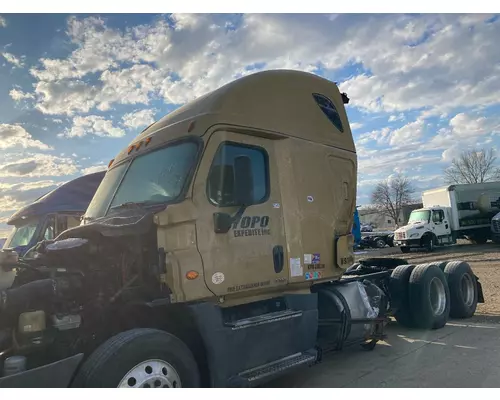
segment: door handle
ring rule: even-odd
[[[279,273],[283,270],[284,262],[284,255],[283,246],[279,245],[275,245],[273,249],[273,260],[275,273]]]

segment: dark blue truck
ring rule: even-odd
[[[7,222],[8,226],[12,224],[13,228],[2,249],[15,250],[21,258],[27,251],[41,241],[54,239],[60,233],[69,228],[79,226],[81,217],[85,212],[105,174],[105,171],[82,176],[64,184],[46,194],[14,213]]]

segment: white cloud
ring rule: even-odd
[[[102,163],[100,164],[95,165],[82,169],[82,174],[85,175],[93,173],[107,170],[107,165],[106,165]]]
[[[156,120],[154,118],[155,110],[149,109],[145,109],[139,111],[125,114],[122,118],[124,126],[135,129],[148,126]]]
[[[24,66],[24,56],[23,56],[20,58],[19,58],[12,54],[7,52],[0,53],[6,61],[11,64],[15,66],[20,68]]]
[[[395,172],[407,173],[412,172],[417,168],[423,166],[432,165],[439,162],[441,158],[439,155],[418,151],[418,148],[412,144],[404,146],[365,150],[360,154],[358,150],[358,170],[360,179],[374,179],[367,176],[387,176]]]
[[[392,132],[390,140],[390,144],[394,146],[402,145],[406,145],[410,143],[417,143],[422,136],[424,127],[424,120],[417,120],[406,125]]]
[[[90,115],[85,117],[79,116],[74,117],[73,122],[73,126],[60,135],[64,137],[82,137],[91,134],[99,136],[113,137],[116,138],[122,137],[126,134],[123,129],[113,126],[112,121],[108,120],[101,116]]]
[[[67,33],[76,48],[66,59],[41,59],[39,66],[30,70],[37,80],[38,110],[53,114],[69,114],[89,111],[94,108],[107,111],[114,103],[133,104],[149,104],[151,99],[159,97],[168,103],[179,104],[201,95],[237,77],[260,69],[289,68],[313,71],[319,66],[327,70],[334,70],[353,62],[358,63],[368,72],[351,78],[339,86],[350,95],[353,105],[372,111],[399,112],[412,109],[427,109],[439,113],[461,106],[497,104],[500,100],[496,94],[500,89],[500,52],[496,51],[497,41],[500,36],[500,22],[484,23],[488,16],[432,15],[338,15],[333,22],[329,15],[251,14],[236,17],[201,14],[175,15],[157,20],[151,24],[129,27],[124,30],[109,28],[103,18],[69,19]],[[88,74],[98,74],[99,85],[84,82]]]
[[[354,122],[349,124],[351,125],[350,126],[352,131],[357,130],[363,127],[364,125],[362,123]]]
[[[460,113],[449,119],[448,127],[440,129],[438,132],[421,150],[438,149],[445,149],[459,147],[462,149],[473,146],[482,146],[490,141],[492,134],[500,133],[500,118],[496,117],[488,118],[481,116],[473,117],[468,114]],[[451,153],[447,153],[447,155],[443,155],[443,159],[448,159]]]
[[[0,17],[0,28],[5,28],[7,26],[7,22],[5,18],[1,16]]]
[[[399,121],[403,121],[405,119],[405,115],[402,113],[398,114],[400,115],[392,115],[390,116],[388,121],[390,122]]]
[[[34,94],[30,93],[26,93],[22,91],[15,88],[9,92],[10,97],[15,101],[18,102],[22,100],[30,99],[34,99],[35,98]]]
[[[391,132],[390,128],[384,126],[384,128],[361,134],[356,142],[357,145],[363,145],[371,142],[375,142],[380,145],[387,144],[388,140],[390,136]],[[364,150],[359,150],[362,152]],[[362,147],[359,148],[362,149]]]
[[[45,180],[39,181],[11,184],[5,183],[0,183],[0,214],[8,211],[13,212],[48,192],[56,188],[57,186],[56,182],[52,180]]]
[[[50,177],[70,175],[77,173],[78,169],[73,159],[67,158],[63,158],[55,156],[43,154],[30,154],[26,155],[18,154],[11,154],[5,157],[7,160],[0,165],[0,177],[21,177],[25,178],[38,177]]]
[[[471,137],[476,137],[492,133],[496,133],[500,132],[500,121],[496,117],[495,119],[491,118],[479,117],[475,119],[464,113],[461,113],[454,116],[449,122],[452,134],[458,138]]]
[[[442,161],[449,163],[450,162],[455,158],[459,156],[461,152],[460,148],[459,147],[455,145],[446,149],[442,152]]]
[[[41,150],[48,150],[52,148],[38,140],[36,140],[20,125],[0,124],[0,149],[3,150],[10,148],[16,147],[29,148],[37,148]]]
[[[75,112],[88,112],[96,103],[95,99],[99,92],[98,88],[92,86],[88,86],[85,82],[77,80],[73,81],[65,80],[57,81],[41,81],[36,84],[35,88],[35,92],[38,102],[37,109],[43,113],[48,114],[66,114],[71,115]]]

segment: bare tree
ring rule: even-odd
[[[414,203],[414,201],[412,196],[414,192],[413,186],[407,177],[398,173],[396,176],[378,183],[375,188],[371,196],[371,201],[374,207],[382,214],[394,220],[396,225],[399,226],[399,218],[403,206]]]
[[[446,182],[450,184],[476,183],[480,183],[500,179],[500,168],[495,166],[496,157],[492,149],[489,149],[475,149],[463,151],[460,155],[452,160],[451,166],[445,169],[444,173]]]

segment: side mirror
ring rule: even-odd
[[[238,205],[243,206],[248,206],[252,204],[254,200],[253,197],[253,174],[250,157],[246,156],[239,156],[235,158],[234,167],[234,177],[235,181],[234,186],[234,199]]]
[[[233,218],[231,215],[224,213],[215,213],[213,214],[214,224],[214,229],[215,233],[227,233],[230,229],[233,223]]]
[[[16,266],[19,260],[19,256],[17,252],[13,250],[5,250],[5,249],[0,251],[0,267],[3,267],[4,269],[8,269],[12,268]]]

